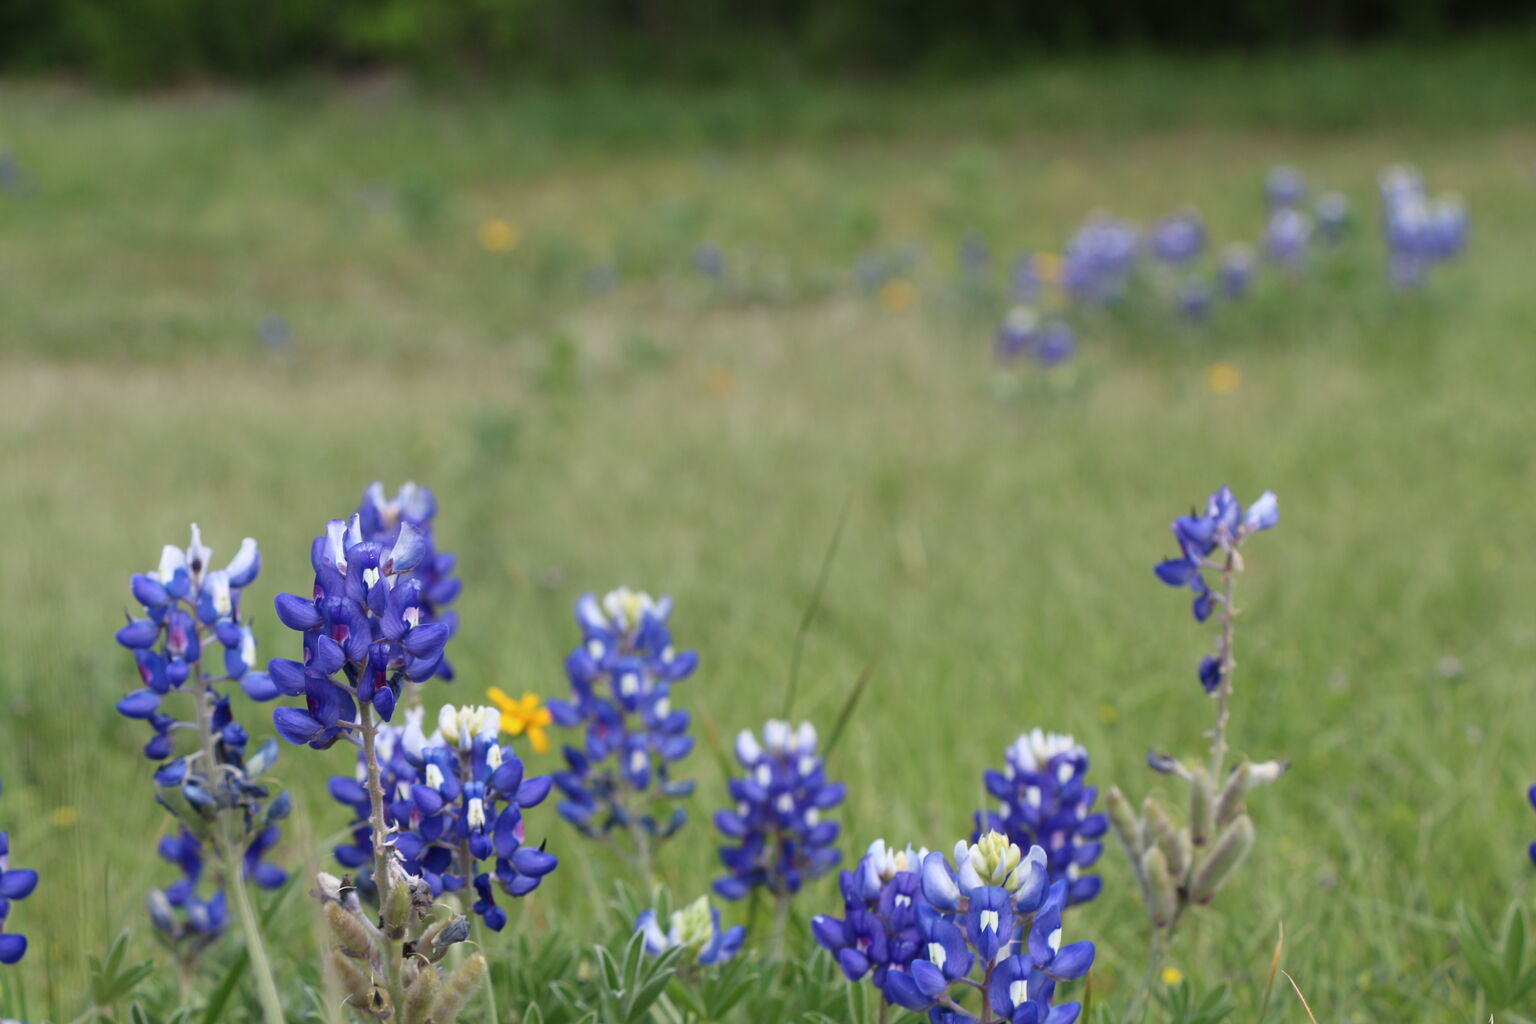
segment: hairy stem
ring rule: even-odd
[[[378,895],[382,930],[388,936],[388,926],[383,920],[383,915],[390,902],[391,883],[389,853],[384,815],[381,775],[376,754],[376,731],[371,704],[359,700],[359,719],[370,806],[370,822],[374,860],[374,880]],[[393,967],[390,947],[386,948],[380,958],[380,970],[388,988]]]
[[[1219,660],[1220,680],[1217,690],[1217,713],[1211,736],[1211,778],[1214,784],[1220,785],[1228,747],[1226,735],[1230,710],[1229,705],[1232,688],[1231,677],[1235,667],[1234,648],[1234,615],[1233,597],[1235,577],[1235,553],[1229,551],[1222,567],[1221,631],[1217,655]]]

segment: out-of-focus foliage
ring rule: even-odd
[[[924,0],[459,0],[80,0],[7,0],[0,4],[0,70],[71,69],[119,84],[149,84],[200,77],[267,78],[310,69],[343,69],[380,63],[405,64],[433,74],[468,71],[490,75],[590,72],[645,78],[733,79],[786,69],[885,75],[919,70],[981,71],[1022,54],[1101,46],[1274,47],[1387,38],[1439,39],[1446,32],[1503,27],[1529,17],[1529,8],[1513,0],[1303,0],[1287,4],[1206,0],[1089,0],[1074,4],[1014,3],[942,4]]]

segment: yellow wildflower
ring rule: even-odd
[[[1225,362],[1219,362],[1208,368],[1206,375],[1206,382],[1209,389],[1215,394],[1229,394],[1236,390],[1241,382],[1241,375],[1239,370],[1232,364]]]
[[[520,238],[520,234],[516,226],[504,219],[491,219],[482,223],[479,228],[479,241],[483,248],[492,252],[508,252],[516,246]]]
[[[882,304],[888,311],[899,313],[904,312],[911,308],[917,299],[917,286],[909,280],[902,278],[897,278],[887,283],[880,292],[880,299]]]
[[[1183,981],[1184,976],[1178,968],[1171,966],[1163,967],[1162,974],[1162,979],[1165,985],[1171,986],[1175,986],[1179,984]]]
[[[526,734],[533,750],[538,753],[548,752],[550,744],[545,728],[552,723],[551,713],[536,694],[526,691],[521,698],[515,699],[497,687],[490,687],[487,692],[487,697],[500,711],[503,731],[514,737]]]

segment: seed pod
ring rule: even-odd
[[[400,879],[395,879],[389,888],[387,902],[383,908],[382,921],[386,935],[392,939],[398,939],[404,936],[407,925],[407,919],[411,905],[411,894],[408,887],[400,883]]]
[[[431,1018],[431,1012],[441,990],[439,970],[433,965],[423,965],[415,981],[407,990],[402,1015],[402,1024],[426,1024]]]
[[[1187,830],[1173,828],[1160,839],[1158,845],[1165,856],[1170,876],[1178,883],[1182,883],[1186,879],[1193,860],[1191,839]]]
[[[1156,927],[1165,928],[1171,923],[1178,909],[1178,895],[1168,868],[1167,860],[1161,848],[1154,845],[1147,850],[1141,861],[1141,870],[1147,882],[1147,900],[1149,913]]]
[[[1165,811],[1154,797],[1150,795],[1143,801],[1144,840],[1149,845],[1155,844],[1163,845],[1171,841],[1175,828]]]
[[[1256,833],[1248,815],[1240,815],[1218,835],[1212,847],[1210,854],[1195,872],[1190,889],[1191,899],[1197,903],[1208,903],[1252,849]]]
[[[1106,795],[1106,806],[1110,822],[1117,836],[1125,848],[1138,872],[1142,848],[1141,825],[1132,813],[1127,800],[1117,786],[1111,786]]]
[[[375,951],[373,941],[368,929],[364,923],[335,903],[326,903],[324,912],[328,926],[341,951],[352,958],[372,962]]]
[[[1192,771],[1191,784],[1191,804],[1189,828],[1192,842],[1195,846],[1203,846],[1212,832],[1214,809],[1214,786],[1209,773],[1203,766],[1198,766]]]
[[[374,983],[370,973],[355,959],[338,949],[332,949],[328,958],[331,971],[352,1005],[362,1008],[369,1005]]]
[[[483,954],[475,953],[447,978],[442,983],[441,990],[433,1007],[432,1019],[441,1024],[457,1021],[457,1016],[470,997],[480,985],[486,972],[487,964]]]
[[[393,1004],[388,992],[376,983],[372,988],[367,1002],[362,1008],[372,1017],[381,1021],[387,1020],[393,1016]]]
[[[1245,760],[1232,770],[1217,799],[1215,827],[1224,828],[1242,812],[1244,796],[1250,787],[1249,783],[1250,765]]]

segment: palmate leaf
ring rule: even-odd
[[[104,959],[92,955],[88,957],[90,968],[90,985],[94,1007],[110,1007],[127,996],[155,970],[152,962],[147,961],[132,965],[123,966],[130,934],[125,929],[112,943]]]

